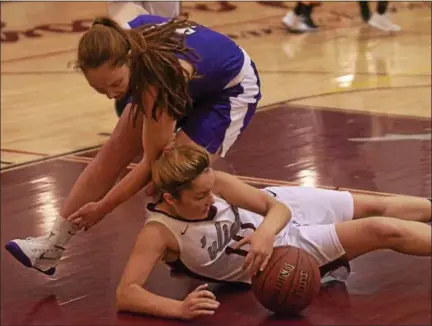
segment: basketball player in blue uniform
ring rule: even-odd
[[[155,294],[143,288],[155,264],[161,260],[178,267],[182,265],[184,272],[208,282],[238,283],[251,284],[251,275],[264,268],[275,246],[289,245],[302,248],[315,258],[320,267],[322,276],[333,272],[332,267],[337,261],[346,266],[348,261],[369,252],[380,249],[389,249],[406,254],[420,256],[431,256],[431,227],[428,223],[431,219],[431,204],[428,199],[402,196],[381,197],[307,187],[270,187],[260,190],[248,185],[231,175],[210,169],[210,156],[202,149],[190,146],[180,146],[162,154],[153,166],[152,175],[156,188],[160,194],[160,200],[148,205],[148,216],[144,226],[137,239],[117,290],[117,307],[121,310],[154,315],[162,317],[189,319],[202,315],[212,315],[219,305],[215,296],[203,284],[182,300],[175,300]]]
[[[142,15],[151,15],[160,16],[168,18],[172,18],[180,14],[180,1],[108,1],[107,4],[109,16],[119,24],[122,25],[132,20],[136,17]],[[125,98],[120,100],[115,100],[115,110],[118,117],[120,117],[124,110],[127,103]]]
[[[213,160],[225,155],[239,136],[249,124],[261,97],[259,77],[255,66],[248,54],[228,37],[181,17],[171,20],[157,16],[140,15],[122,27],[110,18],[99,18],[82,37],[79,41],[77,67],[81,69],[90,86],[95,90],[111,99],[124,100],[126,107],[108,141],[103,145],[95,158],[86,168],[76,182],[52,228],[50,234],[36,238],[16,239],[8,242],[5,247],[18,260],[26,266],[35,268],[49,275],[53,274],[67,243],[79,229],[87,230],[104,218],[111,211],[146,186],[151,179],[151,167],[164,148],[173,142],[177,144],[188,144],[204,148],[210,152]],[[144,154],[141,161],[122,179],[116,183],[121,174],[131,162],[144,149]]]
[[[107,2],[109,16],[122,26],[136,17],[142,15],[151,15],[160,16],[168,18],[172,18],[178,16],[180,13],[180,1],[109,1]],[[115,100],[115,110],[118,117],[120,117],[124,110],[127,103],[125,98],[120,100]]]

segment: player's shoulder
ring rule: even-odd
[[[170,229],[166,223],[170,219],[150,218],[144,225],[137,237],[136,241],[139,246],[149,246],[157,248],[162,248],[171,250],[175,250],[178,248],[178,244]]]

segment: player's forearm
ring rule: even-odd
[[[138,313],[142,313],[165,318],[183,318],[181,313],[182,301],[175,300],[154,294],[135,284],[133,284],[121,289],[117,290],[117,309],[121,311],[125,311]]]
[[[109,212],[130,198],[143,188],[143,187],[149,183],[151,174],[150,168],[150,164],[144,157],[131,171],[112,188],[110,192],[105,195],[105,196],[101,201],[102,206]]]
[[[265,217],[263,222],[261,223],[260,227],[270,231],[275,234],[277,234],[287,225],[291,218],[291,212],[289,208],[281,202],[275,201],[270,207]]]
[[[85,169],[81,174],[75,183],[68,197],[65,202],[61,211],[61,216],[67,217],[89,202],[101,200],[109,191],[112,188],[120,174],[125,169],[128,164],[128,154],[120,153],[121,157],[116,157],[111,153],[119,153],[119,150],[116,144],[110,139],[104,144],[95,158]]]

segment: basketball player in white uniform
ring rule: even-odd
[[[401,253],[419,256],[431,256],[431,226],[425,223],[431,221],[431,204],[428,199],[402,196],[380,197],[306,187],[271,187],[260,190],[246,184],[230,174],[213,171],[209,166],[210,158],[204,150],[188,146],[181,146],[164,153],[154,165],[152,172],[153,180],[162,197],[159,201],[148,205],[149,216],[137,240],[117,290],[117,305],[120,310],[176,318],[189,319],[202,315],[212,315],[219,305],[214,295],[203,284],[182,300],[174,300],[149,292],[143,286],[156,263],[160,260],[177,267],[182,266],[184,271],[205,281],[250,283],[252,275],[265,266],[275,246],[291,245],[304,249],[316,259],[323,275],[330,271],[328,266],[335,266],[334,262],[346,262],[366,253],[379,249],[391,249]]]

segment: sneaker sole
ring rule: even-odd
[[[388,27],[377,24],[373,22],[371,23],[369,20],[368,24],[373,27],[383,31],[390,31]]]
[[[33,266],[32,265],[30,260],[25,254],[19,246],[18,244],[13,241],[10,241],[6,243],[5,248],[15,259],[25,266],[29,268],[33,268],[45,274],[50,276],[54,274],[57,268],[53,267],[52,267],[45,271]]]
[[[30,259],[28,258],[19,246],[18,244],[13,241],[8,241],[10,242],[6,243],[5,248],[13,257],[25,266],[31,268],[32,266]]]
[[[284,28],[289,32],[293,34],[302,34],[310,32],[313,32],[318,30],[318,28],[313,28],[308,26],[308,28],[306,29],[298,29],[294,28],[282,21],[283,22],[281,22]]]

